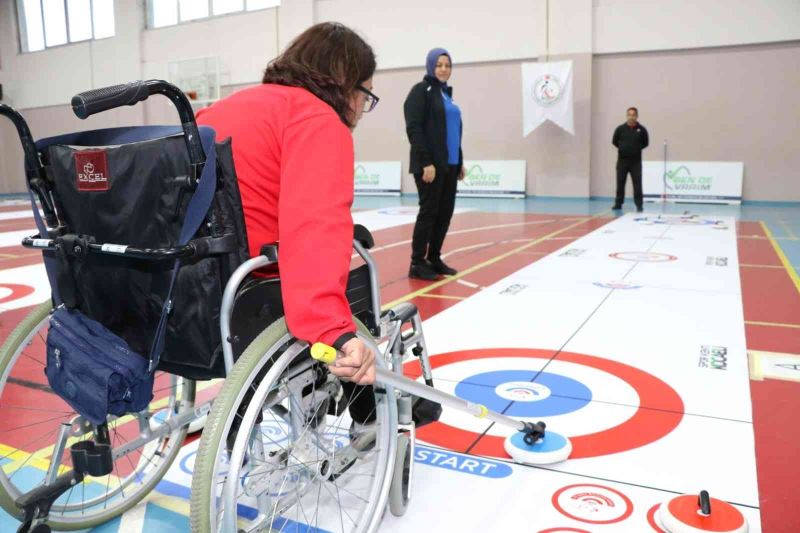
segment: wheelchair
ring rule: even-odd
[[[279,279],[258,274],[278,263],[279,245],[266,243],[258,256],[249,258],[243,214],[229,140],[202,145],[209,132],[197,127],[190,102],[178,88],[157,79],[84,92],[72,99],[78,118],[141,101],[156,93],[169,97],[179,112],[181,127],[116,128],[68,134],[35,142],[21,115],[0,103],[0,113],[13,121],[23,146],[27,183],[40,233],[23,240],[23,246],[42,251],[54,297],[34,309],[7,338],[0,350],[0,507],[21,521],[20,533],[81,529],[101,524],[129,510],[156,489],[178,455],[192,425],[205,423],[193,467],[190,508],[193,532],[290,531],[375,532],[386,509],[399,517],[406,511],[411,495],[416,425],[437,419],[442,410],[391,386],[358,387],[341,382],[308,355],[310,346],[290,334],[283,316]],[[93,424],[52,391],[43,372],[50,315],[58,301],[98,321],[145,354],[163,308],[168,312],[164,351],[155,373],[153,397],[147,408]],[[354,267],[346,291],[360,336],[375,353],[378,366],[402,374],[404,360],[418,358],[426,384],[434,384],[419,313],[411,303],[381,311],[377,266],[368,251],[375,243],[365,227],[354,227]],[[199,229],[182,245],[177,238],[190,201],[205,166],[213,165],[214,197]],[[362,421],[352,419],[358,403],[361,412]]]

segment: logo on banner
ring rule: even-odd
[[[609,524],[621,522],[631,516],[633,509],[633,505],[630,499],[623,493],[614,489],[600,485],[588,484],[579,484],[564,487],[555,492],[552,497],[552,504],[560,513],[569,518],[586,523],[597,524]]]
[[[703,345],[700,350],[700,355],[698,365],[700,368],[704,368],[720,370],[727,370],[727,347]]]
[[[378,185],[380,182],[380,175],[375,173],[371,174],[367,173],[365,168],[361,165],[356,165],[354,173],[354,181],[356,187],[366,185]]]
[[[573,65],[571,61],[544,63],[524,63],[520,66],[522,70],[523,124],[523,136],[527,136],[547,120],[552,122],[574,136]]]
[[[713,183],[713,178],[710,176],[693,176],[689,168],[684,164],[672,170],[666,172],[665,179],[667,188],[674,191],[710,191]]]
[[[77,178],[77,187],[79,191],[105,191],[109,189],[108,180],[108,173],[107,156],[105,150],[87,150],[75,152],[75,163]]]
[[[582,255],[586,252],[586,249],[571,248],[559,254],[559,256],[564,257],[578,257]]]
[[[550,106],[556,103],[561,97],[563,93],[563,85],[557,76],[550,74],[545,74],[537,79],[534,84],[533,91],[533,98],[541,105],[546,106]]]
[[[486,173],[481,166],[476,164],[471,166],[467,172],[464,179],[466,185],[470,186],[499,187],[501,178],[501,174],[494,174]]]
[[[728,257],[718,257],[708,256],[706,262],[706,266],[717,266],[724,267],[728,266]]]

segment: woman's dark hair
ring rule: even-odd
[[[314,25],[297,37],[284,52],[268,64],[261,82],[304,88],[331,106],[348,127],[353,127],[348,117],[351,112],[349,98],[353,91],[366,80],[373,76],[376,66],[375,56],[371,47],[354,31],[339,23],[326,22]]]

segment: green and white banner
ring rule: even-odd
[[[526,173],[526,160],[483,160],[481,161],[464,161],[465,178],[458,183],[458,196],[467,197],[506,197],[521,198],[525,197]]]
[[[399,196],[401,192],[401,163],[398,161],[373,161],[369,162],[356,162],[354,172],[355,194],[360,195],[370,195]]]
[[[675,202],[740,204],[742,199],[743,173],[743,162],[703,162],[671,161],[666,163],[666,173],[664,162],[648,161],[643,163],[643,193],[646,201],[660,202],[664,199]]]

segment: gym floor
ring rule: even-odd
[[[677,494],[708,488],[714,496],[735,503],[749,519],[751,531],[790,532],[800,520],[795,493],[800,466],[796,418],[800,401],[800,205],[754,204],[731,206],[646,204],[644,214],[610,212],[611,200],[528,199],[524,200],[460,199],[445,245],[446,259],[460,274],[429,283],[406,278],[416,197],[397,198],[359,197],[354,207],[354,218],[374,231],[384,305],[410,301],[421,309],[438,386],[462,396],[493,397],[496,377],[501,385],[518,382],[520,371],[543,376],[540,389],[516,391],[521,416],[537,417],[537,400],[524,400],[524,394],[552,394],[547,427],[571,437],[575,449],[572,459],[557,467],[533,468],[514,466],[496,445],[497,429],[477,426],[446,411],[441,422],[419,430],[414,500],[405,518],[386,517],[385,530],[414,530],[425,516],[428,525],[479,524],[487,531],[514,525],[513,515],[532,531],[660,531],[651,518],[656,504]],[[10,200],[0,206],[0,338],[4,339],[32,306],[48,297],[39,254],[15,244],[35,227],[26,203]],[[196,446],[196,438],[186,442],[186,454],[146,503],[94,531],[188,531],[188,491],[181,465]],[[24,424],[1,424],[0,463],[7,472],[48,463],[38,446],[26,446]],[[706,345],[727,350],[725,368],[699,370]],[[490,475],[474,475],[506,469],[516,481],[512,488]],[[15,529],[10,516],[0,516],[1,531]],[[647,390],[639,389],[632,374],[649,378]],[[651,239],[647,249],[635,246],[635,239]],[[689,361],[690,372],[675,361]],[[650,418],[636,428],[629,422]],[[435,508],[440,518],[429,520]]]

